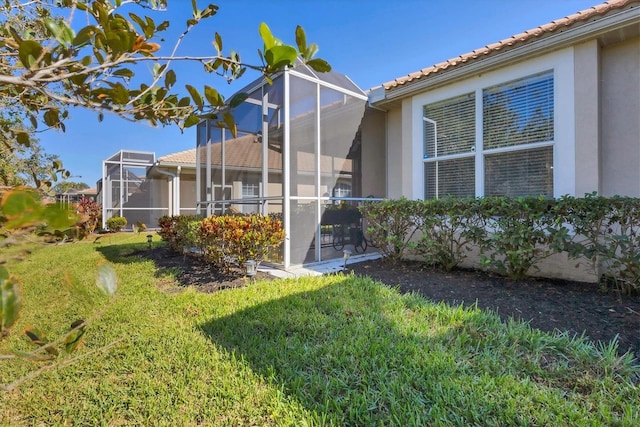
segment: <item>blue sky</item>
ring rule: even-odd
[[[211,42],[216,31],[222,35],[225,53],[231,50],[239,51],[244,62],[259,64],[257,51],[262,45],[258,32],[259,23],[266,22],[277,37],[288,43],[295,44],[295,27],[300,24],[305,30],[308,42],[316,42],[320,46],[319,56],[329,61],[334,70],[348,75],[357,85],[366,90],[393,79],[508,37],[512,35],[598,4],[598,0],[280,0],[211,0],[199,2],[202,8],[209,3],[219,4],[220,10],[216,16],[202,23],[182,44],[178,54],[213,54]],[[72,109],[65,133],[50,131],[39,134],[39,138],[46,152],[59,155],[67,169],[71,171],[73,181],[81,181],[93,186],[101,176],[102,160],[122,149],[153,151],[159,156],[195,147],[195,127],[182,133],[175,127],[154,128],[145,123],[132,123],[108,115],[99,123],[96,114],[78,109]],[[220,78],[206,73],[199,67],[181,64],[175,67],[179,77],[175,88],[180,91],[187,83],[201,88],[204,84],[216,87],[223,95],[229,96],[258,76],[247,72],[240,82],[230,85]],[[156,21],[169,20],[171,24],[163,46],[172,47],[176,36],[182,31],[191,11],[191,2],[187,0],[170,0],[168,11],[153,16]]]

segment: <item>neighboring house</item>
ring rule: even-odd
[[[618,194],[640,196],[640,2],[636,0],[612,0],[397,79],[371,91],[369,95],[371,105],[387,111],[387,197],[433,198],[446,195],[465,196],[508,195],[580,196],[595,191],[606,196]]]
[[[97,196],[98,192],[97,187],[81,189],[70,189],[66,192],[62,193],[57,193],[55,196],[56,201],[64,205],[69,206],[75,203],[80,202],[84,198],[96,201]]]

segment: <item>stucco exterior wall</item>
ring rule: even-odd
[[[603,48],[601,52],[601,131],[602,179],[601,194],[605,196],[621,195],[639,197],[640,191],[640,38],[635,38],[630,40]]]
[[[575,195],[579,197],[594,191],[600,192],[601,167],[600,157],[599,86],[600,78],[599,53],[600,49],[597,40],[593,40],[574,47],[575,115]]]
[[[403,169],[405,166],[402,159],[403,151],[412,147],[403,147],[402,108],[398,106],[387,111],[387,127],[386,134],[387,142],[386,147],[387,193],[387,197],[393,199],[399,198],[403,195],[402,182]],[[405,134],[410,132],[407,130]]]
[[[386,197],[386,169],[387,171],[386,156],[385,113],[379,110],[367,109],[361,127],[362,148],[361,152],[362,172],[362,194],[365,198],[370,195],[377,197]]]

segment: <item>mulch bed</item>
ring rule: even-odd
[[[617,336],[621,353],[631,349],[640,358],[640,295],[627,296],[595,284],[562,280],[540,279],[530,279],[514,281],[484,272],[459,269],[450,272],[428,267],[418,262],[388,263],[384,259],[351,264],[347,267],[356,274],[368,276],[387,285],[397,287],[402,293],[415,292],[435,302],[443,301],[453,305],[476,305],[482,309],[490,309],[504,319],[511,317],[529,322],[532,327],[548,332],[559,330],[578,335],[584,334],[591,340],[607,343]],[[197,287],[201,292],[214,292],[248,285],[250,281],[240,272],[223,273],[211,267],[196,257],[176,255],[161,247],[132,254],[152,259],[160,269],[175,268],[180,271],[177,278],[181,285]],[[266,273],[258,272],[257,279],[275,279]]]

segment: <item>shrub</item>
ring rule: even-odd
[[[75,207],[76,208],[76,212],[79,216],[79,220],[76,225],[76,229],[81,236],[93,233],[100,222],[102,213],[101,206],[93,200],[86,198],[82,198]]]
[[[421,231],[421,236],[416,246],[417,252],[422,255],[425,263],[432,265],[438,265],[447,270],[451,270],[463,261],[470,250],[471,243],[479,241],[486,235],[486,231],[479,223],[482,217],[478,215],[475,209],[475,199],[461,198],[441,198],[424,201],[418,206],[416,214],[417,220],[417,228]]]
[[[562,244],[558,244],[553,240],[557,237],[555,231],[556,217],[552,210],[555,201],[540,197],[521,197],[517,198],[497,197],[491,197],[478,200],[481,205],[479,211],[484,217],[483,222],[488,232],[487,237],[479,242],[482,253],[481,258],[481,263],[494,270],[513,279],[520,279],[526,276],[528,271],[532,268],[537,268],[537,263],[554,253]]]
[[[167,242],[168,249],[181,254],[186,246],[197,246],[197,229],[198,217],[194,215],[178,215],[176,216],[164,216],[159,219],[158,223],[159,229],[158,233],[163,241]]]
[[[265,258],[271,249],[279,246],[284,240],[285,234],[281,221],[272,217],[257,214],[244,216],[234,215],[214,216],[203,219],[200,223],[198,233],[199,241],[204,249],[205,255],[215,265],[226,270],[230,269],[234,264],[241,268],[245,261],[254,260],[259,265]]]
[[[400,261],[406,253],[407,249],[414,248],[415,244],[412,240],[418,228],[419,202],[402,198],[398,200],[387,200],[380,202],[368,202],[359,208],[367,223],[367,232],[370,236],[375,246],[379,248],[384,255],[393,261]]]
[[[125,217],[116,216],[109,218],[106,222],[107,228],[108,230],[114,232],[118,232],[125,228],[127,224],[127,221]]]

